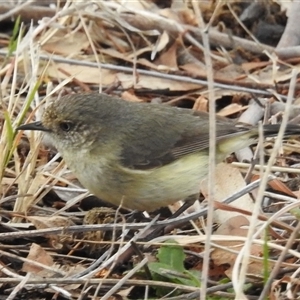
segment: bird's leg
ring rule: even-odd
[[[198,200],[199,196],[199,194],[193,194],[184,199],[184,204],[176,211],[173,214],[170,218],[172,219],[177,217],[185,211],[191,206],[193,205],[196,200]]]
[[[173,214],[169,217],[169,219],[173,219],[177,217],[185,211],[198,199],[199,195],[200,194],[193,194],[195,195],[191,195],[186,198],[184,204]],[[171,225],[159,227],[153,230],[150,234],[145,237],[145,240],[149,241],[150,240],[158,236],[171,232],[174,228],[178,227],[178,224],[174,225]]]

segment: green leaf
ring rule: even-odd
[[[32,89],[28,95],[27,96],[26,103],[25,101],[24,107],[20,113],[19,116],[18,120],[17,125],[18,126],[22,123],[25,117],[25,116],[29,109],[31,104],[34,99],[34,97],[42,82],[42,78],[40,78],[34,85]]]
[[[19,15],[14,25],[14,26],[11,38],[10,39],[8,47],[8,56],[12,56],[10,55],[16,50],[18,41],[18,37],[19,33],[22,37],[23,33],[23,32],[20,31],[20,25],[21,19]]]
[[[264,232],[264,236],[263,253],[263,273],[264,283],[266,283],[268,281],[270,274],[269,254],[270,248],[269,250],[268,241],[269,237],[268,236],[268,227],[267,227]]]
[[[300,220],[300,209],[298,208],[294,208],[290,210],[290,213],[299,220]]]
[[[149,269],[152,275],[153,280],[161,281],[165,281],[189,286],[200,287],[200,272],[196,271],[189,271],[185,269],[184,265],[185,255],[183,249],[183,247],[173,240],[167,240],[163,246],[159,249],[157,257],[160,262],[152,262],[148,264]],[[157,296],[161,297],[173,291],[169,288],[160,288],[155,288]],[[179,291],[174,291],[173,295],[179,295]]]
[[[157,277],[157,279],[165,281],[166,281],[167,278],[169,282],[191,286],[200,287],[200,283],[199,279],[199,275],[198,273],[195,277],[193,273],[186,270],[181,271],[177,271],[173,269],[171,269],[169,265],[158,262],[154,262],[149,264],[149,268],[152,273],[153,277]]]
[[[172,240],[167,240],[165,243],[167,244],[160,247],[162,248],[159,249],[157,257],[160,262],[164,264],[168,265],[174,270],[180,271],[184,271],[185,270],[184,265],[185,255],[182,246],[179,245],[176,241]]]
[[[1,154],[4,156],[3,161],[3,170],[5,169],[11,157],[13,143],[14,137],[14,132],[10,116],[8,112],[6,111],[4,111],[4,115],[6,127],[6,136],[7,146],[8,151],[4,151],[6,152]]]

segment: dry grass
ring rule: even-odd
[[[94,203],[67,168],[55,150],[47,148],[40,132],[18,132],[14,130],[20,124],[40,118],[44,108],[52,99],[71,92],[98,91],[116,95],[130,101],[160,102],[202,110],[217,107],[220,114],[237,118],[243,116],[253,94],[266,97],[270,114],[265,113],[265,119],[273,121],[281,118],[274,104],[278,98],[287,101],[281,110],[287,109],[282,122],[287,122],[287,115],[298,116],[299,109],[292,96],[299,93],[296,82],[298,62],[291,64],[282,63],[271,55],[273,48],[241,38],[231,38],[211,28],[207,37],[199,23],[200,16],[213,24],[222,18],[225,8],[221,5],[214,7],[201,2],[179,1],[170,8],[162,9],[150,1],[110,1],[78,2],[69,0],[58,10],[42,9],[48,15],[37,25],[19,25],[15,40],[10,35],[3,39],[8,46],[0,49],[1,100],[0,175],[1,180],[0,241],[1,267],[0,276],[0,292],[9,295],[7,299],[17,299],[20,290],[30,297],[53,297],[57,295],[71,299],[108,299],[117,294],[125,299],[128,295],[133,299],[146,299],[155,297],[158,287],[168,292],[176,290],[179,294],[171,294],[165,299],[227,299],[231,298],[244,299],[256,290],[255,299],[264,299],[267,295],[272,299],[294,299],[298,294],[299,257],[297,235],[299,228],[298,196],[299,184],[289,189],[290,181],[299,181],[298,168],[293,169],[293,163],[299,161],[298,141],[291,138],[284,148],[278,142],[269,144],[270,158],[269,165],[263,167],[234,163],[245,174],[244,167],[251,169],[247,177],[256,182],[247,186],[240,179],[240,173],[229,178],[215,171],[217,179],[211,178],[210,198],[215,198],[215,203],[210,201],[207,208],[202,206],[192,214],[174,219],[158,220],[157,214],[131,216],[120,210],[96,210],[86,213],[82,203],[92,207]],[[154,259],[161,244],[171,238],[176,240],[186,252],[186,269],[202,271],[202,287],[192,286],[177,281],[151,280],[147,264]],[[255,205],[240,207],[227,204],[251,192]],[[217,230],[209,230],[218,212],[231,212]],[[171,228],[163,236],[149,235],[155,228]],[[266,189],[271,174],[280,178],[272,181],[273,194]],[[218,191],[223,183],[229,188],[221,197]],[[263,49],[272,60],[259,60]],[[25,5],[22,10],[24,19],[35,9],[27,10]],[[243,57],[243,68],[234,64],[234,60]],[[211,68],[206,82],[207,66],[210,62]],[[253,120],[258,113],[262,118],[264,112],[254,111]],[[266,206],[263,202],[267,196],[271,199]],[[270,287],[283,289],[277,294]],[[231,50],[232,39],[237,47]],[[221,283],[220,279],[227,279],[228,283]],[[232,3],[229,12],[236,8]],[[226,204],[219,204],[224,199]]]

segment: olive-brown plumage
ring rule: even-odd
[[[200,182],[208,174],[209,117],[207,113],[156,104],[134,103],[102,94],[90,93],[69,95],[55,101],[46,109],[41,121],[21,126],[17,129],[30,130],[44,130],[54,145],[62,155],[66,163],[74,172],[80,181],[90,192],[103,199],[116,205],[122,204],[126,208],[150,211],[177,201],[198,193]],[[251,144],[257,138],[257,128],[237,127],[234,123],[223,118],[217,118],[216,131],[217,138],[216,143],[217,162],[222,161],[228,154]],[[279,129],[279,125],[268,125],[264,127],[265,135],[275,135]],[[287,129],[288,133],[300,133],[300,126],[290,125]]]

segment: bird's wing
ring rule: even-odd
[[[191,115],[188,123],[186,116],[176,115],[176,119],[170,120],[165,119],[155,120],[147,120],[142,124],[143,128],[137,128],[136,133],[126,140],[126,145],[123,145],[123,151],[121,155],[121,161],[123,166],[134,169],[147,170],[168,164],[183,156],[201,151],[207,149],[208,152],[209,143],[208,114],[190,110]],[[217,118],[216,129],[216,136],[217,142],[227,137],[240,135],[249,130],[248,128],[236,127],[233,122],[228,121],[223,118]],[[145,138],[145,132],[148,132],[147,136]],[[153,132],[149,132],[150,127]]]

